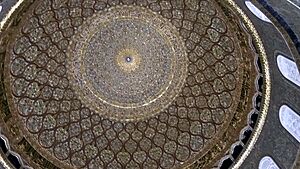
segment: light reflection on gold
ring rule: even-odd
[[[263,95],[262,106],[257,124],[256,125],[246,148],[233,166],[232,168],[235,169],[239,168],[246,159],[254,147],[254,146],[258,139],[265,123],[269,107],[271,90],[271,83],[269,66],[265,49],[262,41],[252,22],[251,21],[242,10],[234,1],[235,0],[225,0],[225,2],[242,20],[246,27],[249,31],[253,39],[263,66],[264,82],[264,88]]]
[[[126,49],[121,50],[116,57],[116,61],[118,66],[124,71],[127,73],[129,73],[135,70],[139,67],[141,61],[141,57],[140,56],[135,49],[130,49],[126,48]]]

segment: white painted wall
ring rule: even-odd
[[[280,122],[285,129],[300,143],[300,117],[296,112],[286,105],[284,105],[280,107],[279,112],[279,116]]]
[[[264,157],[260,160],[258,169],[280,169],[271,157],[267,156]]]
[[[269,18],[256,7],[253,3],[249,1],[245,1],[245,4],[250,11],[257,17],[263,21],[270,23],[272,23]]]
[[[297,66],[295,62],[281,55],[278,55],[277,57],[277,61],[278,67],[280,71],[285,78],[289,80],[295,84],[300,87],[300,75]]]

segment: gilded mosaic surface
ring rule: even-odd
[[[252,88],[243,95],[244,84],[252,83],[255,73],[246,38],[237,36],[236,30],[240,31],[237,24],[226,24],[229,20],[218,2],[205,0],[173,0],[167,1],[145,0],[102,0],[47,0],[34,2],[23,17],[9,43],[5,56],[4,79],[8,105],[13,117],[19,120],[16,127],[20,133],[16,141],[23,151],[29,145],[54,167],[71,168],[180,168],[189,166],[202,157],[206,157],[208,151],[228,133],[237,137],[241,128],[240,123],[234,127],[228,126],[238,119],[244,123],[248,112],[238,110],[238,105],[247,111],[251,104]],[[234,139],[230,138],[219,154],[209,157],[216,163],[219,157]],[[42,162],[30,163],[39,166]]]
[[[169,21],[147,9],[135,6],[119,6],[110,8],[108,12],[102,12],[89,19],[81,28],[71,41],[71,47],[67,53],[68,61],[69,77],[72,81],[73,87],[83,102],[98,113],[102,114],[109,118],[128,121],[157,114],[168,106],[178,94],[183,86],[188,73],[187,70],[187,55],[183,40],[180,36],[177,30]]]

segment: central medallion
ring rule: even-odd
[[[136,50],[126,49],[122,49],[116,57],[116,61],[118,66],[119,66],[121,70],[129,73],[132,72],[138,68],[140,64],[140,60],[141,58],[137,52]]]
[[[117,120],[126,121],[135,120],[152,116],[163,110],[171,103],[181,90],[187,76],[187,67],[188,63],[186,49],[183,40],[176,29],[168,20],[157,14],[145,8],[134,6],[124,6],[122,7],[114,7],[87,20],[78,31],[71,41],[70,47],[68,51],[68,75],[72,82],[73,88],[86,106],[107,117]]]

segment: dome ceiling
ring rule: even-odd
[[[207,168],[222,166],[222,158],[227,155],[231,147],[239,141],[246,145],[250,135],[245,140],[240,136],[249,126],[256,129],[257,133],[251,141],[256,140],[264,122],[269,102],[269,69],[260,39],[251,23],[232,1],[188,0],[171,0],[167,1],[145,0],[102,1],[96,0],[39,0],[32,2],[26,2],[15,18],[0,46],[5,50],[1,55],[1,90],[3,94],[1,98],[1,127],[11,146],[21,157],[24,165],[36,168],[87,168],[91,169],[102,168]],[[255,116],[257,120],[250,125],[248,119]],[[261,124],[255,127],[257,121]]]

